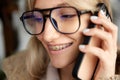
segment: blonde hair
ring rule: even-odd
[[[29,55],[28,55],[26,60],[27,68],[28,72],[29,72],[33,79],[30,80],[38,80],[45,75],[47,67],[49,62],[49,58],[47,53],[44,47],[40,41],[34,36],[32,37],[31,38],[29,42],[27,50],[28,49],[29,51]],[[66,4],[67,3],[72,6],[76,7],[78,9],[83,9],[94,10],[96,9],[96,5],[99,3],[104,3],[107,7],[110,13],[111,13],[111,9],[110,5],[109,0],[83,0],[85,1],[77,0],[66,0]],[[35,0],[27,0],[29,5],[28,5],[30,10],[31,9],[35,6],[33,6],[35,2]]]
[[[27,48],[29,53],[27,56],[26,61],[27,71],[28,71],[30,75],[33,79],[30,80],[35,80],[39,79],[44,76],[45,72],[46,72],[46,68],[47,68],[49,62],[49,58],[45,49],[41,42],[34,36],[32,36],[30,40]]]
[[[67,3],[72,6],[76,7],[77,9],[82,10],[82,9],[85,10],[90,10],[94,12],[95,11],[98,9],[97,6],[98,3],[104,3],[106,6],[108,10],[108,13],[109,11],[111,18],[112,16],[112,12],[110,2],[109,0],[83,0],[85,1],[77,0],[73,1],[75,0],[66,0],[66,4]]]

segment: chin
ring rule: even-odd
[[[71,46],[65,49],[57,51],[50,51],[48,48],[48,56],[49,54],[51,64],[56,68],[64,68],[68,66],[74,62],[75,62],[76,59],[79,52],[78,45],[74,44],[76,45],[72,44]]]
[[[56,68],[63,68],[68,64],[64,61],[65,62],[58,60],[51,60],[51,64]]]
[[[52,65],[56,68],[65,68],[71,64],[73,64],[75,62],[76,58],[75,57],[71,58],[67,57],[66,59],[66,57],[62,58],[58,57],[60,58],[56,57],[58,58],[54,59],[56,58],[52,59],[54,58],[50,59]]]

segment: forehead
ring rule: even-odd
[[[65,0],[35,0],[35,6],[33,7],[38,8],[44,9],[45,8],[50,8],[59,6],[67,4],[65,2]]]
[[[90,10],[95,10],[96,5],[98,2],[98,0],[34,0],[35,2],[35,3],[34,7],[37,8],[43,9],[48,8],[56,7],[60,6],[64,6],[65,4],[68,5],[69,3],[69,5],[77,8],[78,9],[83,10],[81,9],[85,10],[83,9]]]

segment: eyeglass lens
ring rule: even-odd
[[[80,25],[79,20],[78,14],[76,10],[77,9],[71,8],[59,8],[52,10],[52,12],[50,14],[50,20],[53,25],[54,28],[58,31],[62,33],[73,33],[77,31],[79,27],[79,23]],[[45,22],[43,14],[39,11],[34,11],[32,12],[28,12],[24,14],[24,25],[27,31],[31,34],[40,34],[42,31],[44,27],[44,20]]]

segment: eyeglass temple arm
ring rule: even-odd
[[[92,13],[92,11],[88,10],[83,10],[85,11],[80,11],[79,14],[81,14]]]

